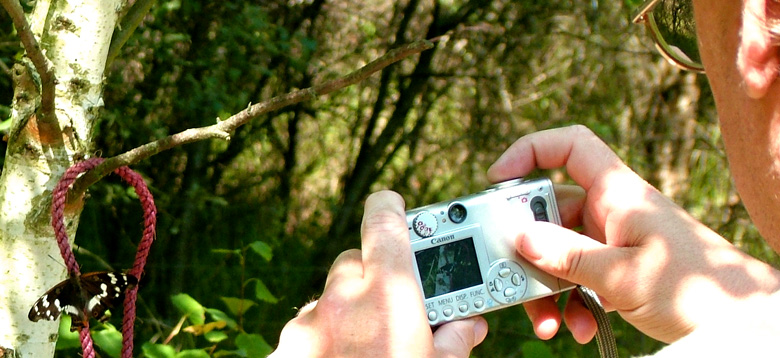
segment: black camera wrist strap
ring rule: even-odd
[[[596,320],[598,329],[596,335],[596,339],[601,358],[618,358],[616,342],[613,333],[610,322],[604,309],[600,302],[597,294],[592,290],[584,286],[578,285],[577,290],[587,307],[591,312]]]

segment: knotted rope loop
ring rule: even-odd
[[[69,275],[74,276],[80,275],[79,267],[70,245],[64,221],[64,211],[68,192],[73,184],[81,174],[94,168],[103,162],[103,158],[92,158],[84,161],[79,162],[68,168],[54,189],[52,195],[52,224],[59,249],[67,268]],[[156,209],[152,195],[141,176],[127,167],[120,167],[113,172],[133,187],[140,200],[144,215],[144,230],[142,238],[138,246],[134,264],[128,274],[135,276],[140,281],[150,248],[155,236],[156,224]],[[137,285],[125,292],[123,323],[122,327],[123,339],[122,357],[131,358],[133,349],[133,333],[136,313]],[[95,354],[89,329],[88,321],[86,325],[80,332],[80,338],[84,357],[94,358]]]

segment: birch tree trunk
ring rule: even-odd
[[[92,125],[102,105],[102,83],[107,51],[123,0],[39,0],[28,20],[32,31],[50,65],[55,79],[54,116],[47,116],[41,110],[41,79],[28,58],[14,66],[14,82],[13,123],[0,184],[0,288],[0,348],[15,351],[14,357],[53,357],[58,323],[43,321],[33,323],[28,320],[27,313],[37,298],[65,277],[65,269],[50,224],[51,191],[66,168],[77,158],[90,153],[92,138]],[[82,204],[65,209],[72,239]]]

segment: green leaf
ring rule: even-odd
[[[257,279],[255,286],[255,295],[257,299],[263,301],[274,304],[278,302],[278,299],[275,297],[261,280]]]
[[[205,309],[202,305],[189,295],[184,293],[181,293],[176,295],[171,296],[172,303],[183,315],[187,315],[190,321],[194,324],[205,324]]]
[[[73,332],[70,331],[71,321],[71,317],[68,315],[62,315],[59,326],[58,337],[56,344],[56,350],[70,349],[75,348],[81,348],[79,333],[77,331]]]
[[[189,350],[184,350],[180,352],[175,355],[175,358],[209,358],[209,355],[204,350],[200,349],[191,349]]]
[[[237,322],[229,316],[224,312],[220,310],[211,308],[207,308],[206,311],[209,315],[212,320],[217,321],[224,321],[227,323],[227,327],[234,329],[237,327]]]
[[[142,351],[145,357],[150,358],[175,358],[176,354],[175,349],[170,346],[162,344],[145,343],[142,347]]]
[[[228,338],[228,336],[224,331],[218,330],[220,331],[214,330],[216,331],[211,331],[204,334],[204,337],[208,342],[213,343],[218,343]]]
[[[263,337],[257,334],[252,334],[242,333],[235,338],[236,347],[245,354],[246,357],[264,357],[272,352],[272,348],[263,338]]]
[[[553,358],[553,353],[549,347],[544,342],[538,341],[527,341],[522,344],[522,351],[523,357],[546,358]]]
[[[0,132],[6,132],[10,130],[12,123],[12,119],[10,118],[6,120],[0,122]]]
[[[106,324],[106,328],[101,330],[92,332],[92,337],[96,345],[102,349],[107,356],[114,358],[120,358],[122,347],[122,334],[114,326]]]
[[[200,325],[191,325],[181,330],[184,332],[186,332],[197,336],[205,334],[215,330],[219,330],[225,328],[228,322],[219,320],[221,321],[215,321]]]
[[[224,256],[233,255],[239,255],[241,254],[241,250],[235,249],[212,249],[211,252],[217,254],[226,255]]]
[[[269,245],[262,241],[256,241],[249,244],[249,247],[256,253],[263,257],[266,261],[270,261],[272,258],[272,249]]]
[[[222,297],[220,298],[225,304],[231,313],[235,316],[240,316],[255,304],[255,302],[250,300],[232,297]]]

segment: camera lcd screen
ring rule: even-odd
[[[484,283],[483,282],[472,237],[464,239],[419,251],[415,253],[417,264],[425,298],[427,299]]]

